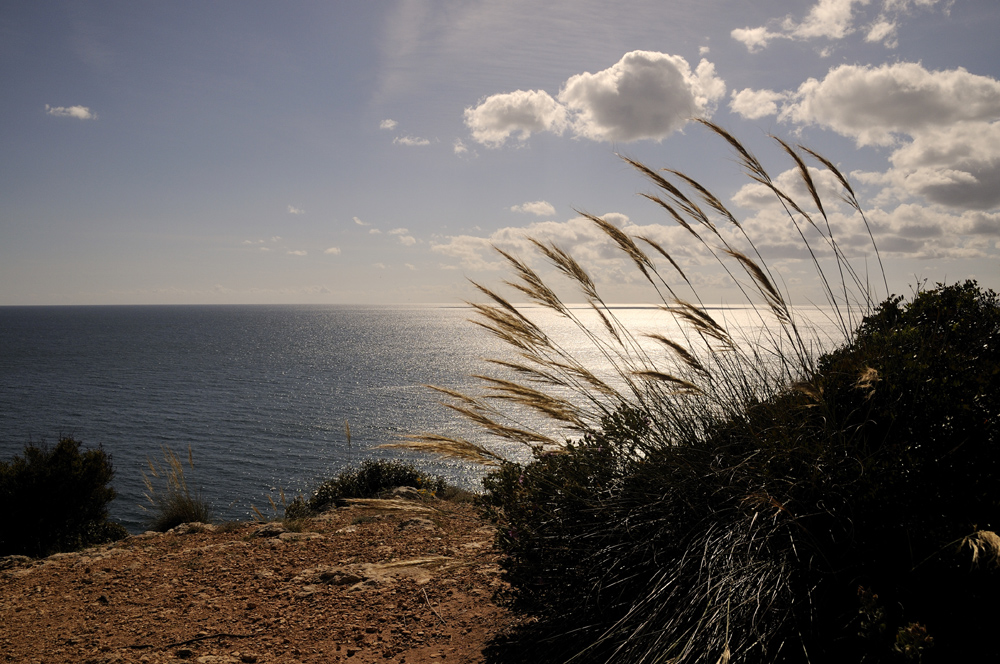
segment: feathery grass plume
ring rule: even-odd
[[[972,566],[979,566],[981,558],[984,565],[995,567],[1000,566],[1000,537],[993,531],[979,530],[961,540],[960,549],[968,548],[972,555]]]
[[[158,463],[147,457],[150,474],[142,473],[143,482],[146,488],[145,496],[151,507],[140,505],[143,509],[152,513],[148,525],[150,530],[165,531],[183,523],[197,522],[206,523],[210,522],[212,517],[210,507],[197,491],[191,492],[185,476],[184,465],[179,456],[171,448],[161,447],[164,459],[162,463]],[[192,447],[188,446],[188,467],[194,469]],[[157,487],[154,480],[161,480],[164,484],[162,489]]]
[[[379,448],[390,448],[405,449],[423,452],[441,457],[457,459],[486,466],[495,466],[503,461],[504,457],[484,446],[460,438],[428,433],[408,436],[404,441],[380,445]]]

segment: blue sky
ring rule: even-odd
[[[650,296],[577,209],[604,217],[627,232],[648,235],[667,247],[710,302],[731,300],[732,284],[657,207],[637,194],[652,189],[615,154],[685,171],[707,185],[743,219],[795,301],[820,297],[793,230],[769,198],[743,178],[724,145],[689,119],[709,117],[746,142],[780,182],[795,190],[789,167],[768,133],[811,146],[850,175],[871,223],[893,291],[906,294],[915,283],[975,279],[1000,289],[1000,8],[994,0],[698,0],[503,2],[376,0],[361,2],[6,2],[0,12],[0,305],[123,303],[451,303],[475,296],[466,278],[493,285],[505,276],[489,245],[532,258],[526,235],[569,249],[592,273],[609,301],[642,301]],[[834,230],[859,266],[875,267],[858,218],[845,208],[830,207]],[[817,173],[819,188],[837,200],[828,174]]]

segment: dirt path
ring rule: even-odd
[[[279,524],[246,524],[219,528],[214,532],[185,532],[185,526],[167,534],[135,536],[109,546],[28,562],[3,559],[6,569],[0,570],[0,661],[32,663],[196,662],[200,664],[238,663],[387,662],[418,664],[433,662],[482,662],[482,650],[492,636],[506,629],[514,619],[491,600],[501,583],[490,529],[468,504],[392,500],[356,502],[311,520],[301,532],[283,532]]]

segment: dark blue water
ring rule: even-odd
[[[112,516],[132,530],[139,530],[144,519],[142,474],[148,459],[161,460],[163,445],[186,457],[191,446],[195,470],[186,469],[189,482],[211,502],[218,519],[250,519],[252,503],[263,510],[268,494],[306,492],[331,475],[367,457],[403,457],[467,487],[476,487],[482,471],[468,465],[375,447],[424,430],[482,438],[437,402],[435,394],[422,385],[432,383],[461,389],[469,386],[469,375],[482,370],[481,357],[496,353],[496,343],[467,321],[468,309],[455,307],[223,306],[120,306],[112,307],[0,307],[0,458],[9,459],[29,442],[54,444],[62,436],[72,436],[89,446],[101,446],[112,455],[119,498],[112,504]],[[345,421],[350,423],[352,445],[346,444]]]

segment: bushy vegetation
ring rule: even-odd
[[[957,661],[1000,650],[990,638],[1000,583],[996,529],[1000,519],[997,413],[1000,400],[1000,308],[996,295],[969,282],[920,293],[910,304],[891,297],[864,321],[852,343],[821,358],[811,384],[797,386],[767,401],[748,404],[743,415],[712,421],[699,440],[684,440],[637,458],[620,452],[650,439],[649,416],[627,407],[604,419],[602,427],[558,452],[539,452],[529,464],[505,463],[485,480],[487,511],[499,524],[498,540],[516,606],[543,618],[546,632],[566,635],[569,644],[586,635],[592,648],[583,661],[640,661],[652,651],[701,660],[706,652],[731,651],[753,661],[890,661],[907,648],[931,661]]]
[[[557,246],[535,243],[547,261],[576,286],[596,318],[583,319],[525,261],[501,251],[517,278],[509,283],[522,296],[576,323],[614,374],[595,372],[552,340],[541,326],[496,291],[479,287],[492,303],[476,306],[480,324],[511,346],[517,357],[493,361],[504,374],[486,377],[483,395],[469,395],[442,388],[454,409],[506,441],[531,446],[531,460],[519,463],[469,441],[430,435],[412,440],[413,447],[499,464],[485,480],[484,510],[498,525],[497,539],[513,605],[538,619],[514,643],[513,660],[642,663],[728,662],[959,661],[1000,657],[1000,646],[991,636],[1000,574],[997,420],[1000,408],[1000,308],[995,295],[971,282],[919,292],[911,301],[874,296],[871,282],[856,271],[835,237],[815,181],[824,172],[840,185],[847,215],[868,224],[848,182],[833,164],[805,148],[777,142],[792,163],[809,203],[798,202],[777,184],[742,144],[716,125],[704,124],[728,142],[749,178],[772,192],[804,244],[844,341],[823,355],[741,222],[701,185],[677,171],[658,172],[630,161],[658,190],[644,195],[667,212],[727,272],[758,318],[763,334],[749,341],[712,316],[680,265],[652,238],[632,237],[602,219],[588,215],[648,283],[680,331],[638,339],[617,320],[583,267]],[[513,404],[562,425],[566,439],[526,426],[510,411]],[[680,278],[667,279],[652,255]],[[823,169],[807,168],[803,157],[814,157]]]
[[[26,555],[36,557],[67,551],[124,538],[128,534],[122,525],[108,521],[108,505],[117,495],[110,485],[114,472],[110,457],[100,448],[81,451],[79,441],[67,437],[59,440],[55,448],[30,444],[25,447],[23,456],[16,456],[11,462],[0,462],[0,501],[9,508],[0,522],[0,555]]]
[[[176,453],[168,448],[163,448],[164,461],[159,463],[147,458],[150,474],[143,473],[143,479],[147,490],[145,495],[151,506],[142,506],[150,515],[146,524],[149,530],[164,532],[184,523],[211,523],[212,517],[211,507],[197,491],[191,491],[184,473],[184,464]],[[193,452],[189,446],[188,453],[188,467],[193,470]]]
[[[343,505],[345,500],[351,498],[374,498],[383,497],[396,488],[403,486],[414,487],[430,496],[447,491],[447,485],[442,477],[434,477],[421,472],[412,464],[397,460],[365,459],[358,468],[352,468],[342,471],[335,477],[323,483],[308,499],[297,497],[285,507],[285,518],[296,519],[315,514],[339,505]]]

